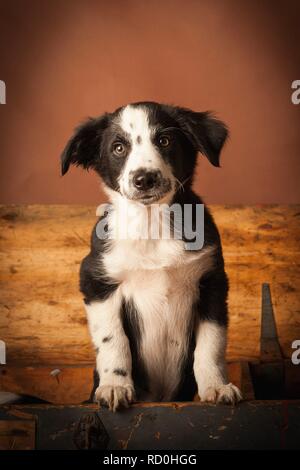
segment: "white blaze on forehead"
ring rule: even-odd
[[[134,190],[132,187],[130,175],[141,168],[149,170],[159,170],[164,178],[172,181],[172,172],[170,166],[166,164],[157,148],[153,142],[153,137],[155,133],[155,127],[150,125],[147,107],[127,105],[122,111],[120,115],[119,126],[129,135],[131,148],[122,172],[119,179],[121,193],[130,196]]]
[[[146,141],[151,139],[151,130],[149,124],[148,114],[146,108],[140,107],[134,107],[129,105],[124,108],[121,114],[121,119],[120,124],[122,128],[125,132],[129,134],[134,144],[138,135],[143,141],[143,137]]]
[[[155,146],[152,141],[152,136],[156,130],[150,127],[148,116],[147,109],[142,107],[135,107],[128,105],[123,111],[121,115],[120,125],[125,132],[129,135],[131,143],[131,149],[126,166],[128,170],[133,171],[139,168],[161,168],[161,158]]]

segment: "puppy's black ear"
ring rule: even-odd
[[[184,132],[187,137],[198,151],[207,157],[211,164],[217,167],[220,166],[220,153],[229,133],[225,124],[221,121],[215,118],[211,112],[195,112],[185,108],[174,107],[173,115]]]
[[[71,164],[79,165],[86,169],[94,167],[99,156],[102,134],[108,123],[108,116],[106,115],[97,118],[91,118],[89,119],[75,130],[74,134],[68,142],[61,156],[61,174],[64,175],[68,170]]]

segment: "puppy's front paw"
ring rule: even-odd
[[[241,401],[243,397],[242,396],[241,392],[238,387],[237,387],[231,383],[228,384],[224,385],[223,385],[218,392],[218,403],[232,404],[234,405]]]
[[[118,386],[102,385],[97,388],[95,394],[95,400],[102,406],[107,406],[110,410],[115,412],[118,409],[122,407],[128,407],[131,402],[135,399],[135,393],[133,387],[130,385],[122,386]]]
[[[240,391],[236,386],[231,383],[223,384],[225,385],[207,387],[203,392],[199,393],[202,402],[222,403],[232,405],[236,404],[242,400],[242,395]]]

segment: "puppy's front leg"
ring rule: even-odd
[[[194,371],[195,377],[198,387],[198,391],[201,401],[212,402],[218,402],[232,404],[239,402],[242,398],[240,390],[234,385],[228,382],[226,370],[225,356],[226,346],[227,328],[213,321],[207,320],[199,320],[196,329],[196,346],[194,356]]]
[[[85,306],[87,313],[89,327],[93,342],[97,352],[96,363],[96,367],[100,378],[100,382],[95,394],[95,398],[99,403],[107,406],[113,411],[122,406],[127,407],[130,402],[134,399],[134,387],[131,375],[132,371],[132,362],[129,341],[123,329],[121,318],[121,295],[117,289],[108,299],[101,301],[93,301]]]

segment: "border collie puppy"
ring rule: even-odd
[[[81,264],[80,289],[83,294],[90,332],[96,351],[96,368],[99,375],[99,385],[95,393],[96,401],[114,411],[138,398],[155,401],[191,400],[197,391],[202,401],[234,404],[241,400],[241,393],[237,387],[227,381],[225,359],[227,324],[227,304],[228,282],[225,271],[219,234],[211,214],[191,188],[198,152],[206,156],[213,166],[219,166],[220,153],[228,133],[225,125],[207,112],[194,112],[188,109],[150,102],[139,102],[122,107],[113,112],[88,120],[76,130],[62,154],[62,175],[67,172],[71,164],[93,169],[101,176],[105,190],[111,203],[103,213],[92,233],[91,251]],[[157,237],[145,236],[145,231],[149,235],[153,227],[152,209],[156,207],[156,219],[159,229],[163,229],[165,208],[174,206],[182,208],[182,225],[197,231],[197,206],[204,207],[204,243],[196,249],[187,248],[186,236]],[[128,237],[120,236],[120,232],[126,225],[144,229],[143,236]],[[97,228],[105,220],[106,237],[99,235]],[[188,219],[184,207],[193,208]]]

